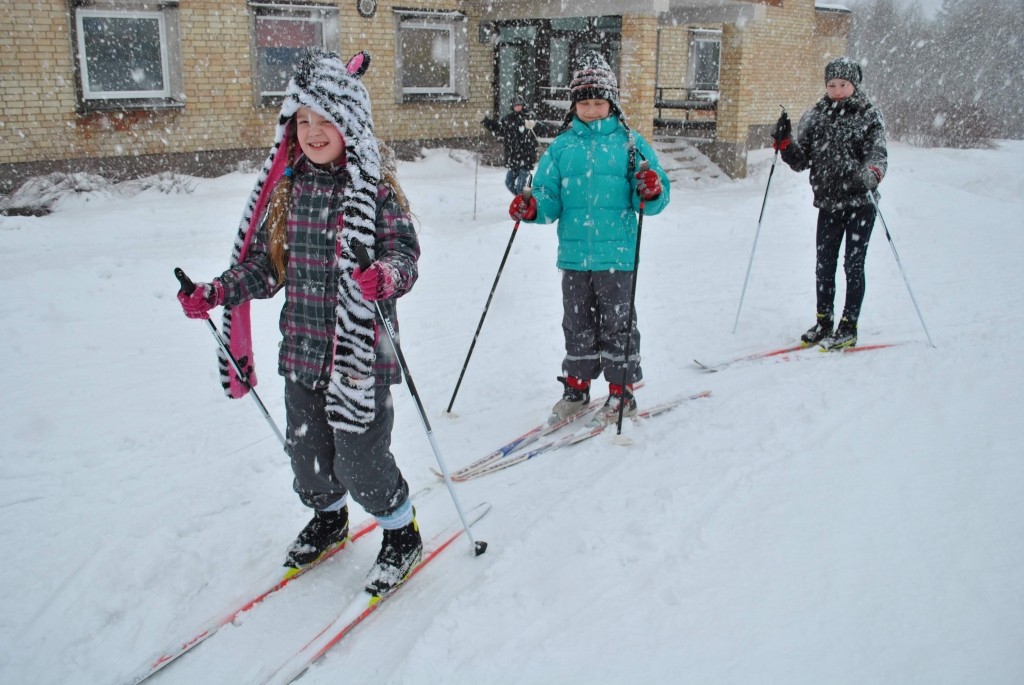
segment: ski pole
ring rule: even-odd
[[[476,151],[475,158],[474,181],[474,187],[473,210],[472,220],[476,222],[477,214],[477,204],[478,182],[479,173],[480,153]]]
[[[740,299],[736,315],[732,332],[736,332],[748,284],[759,235],[761,228],[768,195],[774,171],[779,155],[779,150],[775,149],[772,162],[769,173],[764,196],[755,233],[753,244],[750,255]],[[783,115],[786,115],[786,111],[783,106]]]
[[[465,360],[448,406],[445,412],[450,414],[457,394],[460,388],[462,381],[489,308],[514,240],[516,236],[521,220],[517,220],[514,225],[489,294],[479,322],[473,337]],[[530,175],[522,193],[524,199],[529,200],[532,196],[532,173]]]
[[[616,436],[621,435],[623,422],[628,369],[632,336],[639,265],[642,228],[646,202],[641,196],[639,207],[637,235],[634,258],[634,267],[631,280],[631,288],[627,322],[628,329],[624,352],[624,364],[622,376],[622,395],[620,399],[617,423],[617,429]],[[649,170],[649,164],[646,159],[642,159],[638,169],[642,173]]]
[[[283,446],[286,446],[286,440],[253,387],[249,382],[248,375],[244,373],[240,365],[230,351],[226,342],[214,323],[207,317],[206,322],[221,351],[233,367],[239,380],[245,385],[261,413]],[[195,290],[196,286],[181,268],[175,268],[174,273],[181,285],[182,291],[187,295],[191,295]]]
[[[911,299],[930,345],[936,347],[931,337],[922,315],[922,313],[912,290],[910,283],[905,271],[885,221],[873,192],[869,191],[868,195],[883,226],[885,233],[893,254],[909,293]]]
[[[451,476],[433,434],[426,412],[416,388],[407,363],[397,339],[396,331],[390,318],[384,314],[379,301],[374,301],[377,315],[383,323],[405,378],[406,383],[414,400],[431,446],[467,536],[476,556],[483,554],[487,548],[487,543],[474,539],[462,507],[455,491]],[[364,246],[357,242],[350,242],[349,246],[355,256],[360,269],[365,271],[373,264]]]

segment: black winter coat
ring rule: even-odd
[[[511,169],[532,169],[536,163],[538,143],[533,131],[526,124],[527,118],[525,113],[513,111],[498,121],[486,117],[482,123],[488,130],[502,138],[504,142],[505,166]]]
[[[870,204],[867,194],[869,188],[865,181],[868,166],[876,167],[884,176],[887,168],[887,150],[885,128],[881,113],[862,92],[856,91],[852,96],[840,101],[834,101],[825,96],[801,117],[795,138],[787,148],[781,151],[781,157],[795,172],[810,169],[809,177],[814,197],[814,206],[830,212]]]

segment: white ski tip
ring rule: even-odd
[[[635,443],[631,438],[625,435],[621,434],[616,434],[613,438],[612,442],[617,445],[622,446],[631,446]]]

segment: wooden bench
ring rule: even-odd
[[[667,127],[678,126],[684,130],[697,129],[714,130],[716,122],[717,102],[715,91],[680,88],[657,87],[655,105],[658,112],[654,125]],[[665,119],[662,109],[683,111],[683,119],[673,118]],[[702,116],[695,119],[691,119],[692,112],[711,112],[712,116]],[[667,93],[682,97],[666,97]]]

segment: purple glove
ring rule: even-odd
[[[364,271],[357,267],[353,273],[353,277],[360,289],[365,300],[370,301],[391,299],[397,290],[398,273],[395,267],[385,262],[375,261]]]
[[[179,290],[177,297],[186,316],[192,319],[208,319],[208,311],[224,303],[224,293],[223,286],[217,279],[211,283],[195,283],[195,289],[190,295],[186,295],[183,291]]]

